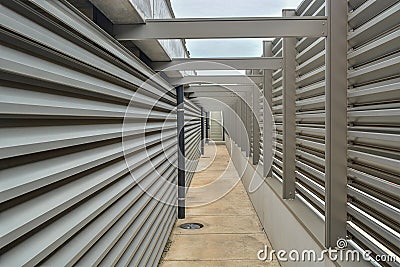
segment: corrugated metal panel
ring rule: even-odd
[[[109,266],[113,265],[156,266],[176,217],[175,203],[176,199],[176,161],[177,157],[175,95],[169,92],[170,86],[159,77],[138,89],[154,73],[120,45],[64,1],[4,1],[0,7],[1,19],[1,69],[0,112],[2,119],[0,134],[1,159],[0,174],[0,204],[2,223],[0,239],[1,266],[13,266],[42,264],[51,266],[76,265],[85,266],[96,265]],[[188,137],[188,155],[197,155],[192,137]]]

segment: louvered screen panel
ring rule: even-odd
[[[348,155],[349,159],[348,170],[348,192],[349,196],[348,211],[350,219],[348,231],[355,242],[365,249],[369,249],[380,255],[387,254],[400,256],[400,155],[400,35],[400,1],[350,1],[349,26],[349,32],[348,36],[349,46],[348,61],[349,65],[348,78],[349,83],[348,98]],[[381,265],[398,266],[399,262],[386,262]]]
[[[201,137],[201,119],[200,115],[201,109],[189,100],[185,100],[185,156],[187,160],[186,167],[186,185],[188,188],[190,184],[197,167],[198,161],[201,155],[200,145]]]
[[[274,159],[272,165],[272,176],[282,181],[282,154],[283,150],[282,141],[283,129],[282,122],[283,118],[282,111],[282,69],[277,69],[279,70],[274,71],[272,77],[272,107],[271,107],[274,119],[276,129],[276,133],[273,140],[275,149]],[[275,57],[282,57],[282,39],[281,38],[273,40],[272,46],[273,44],[272,53]]]
[[[261,86],[260,90],[259,107],[260,107],[258,115],[260,131],[260,141],[259,139],[260,145],[259,144],[260,150],[260,154],[259,165],[262,166],[264,165],[264,156],[263,158],[264,152],[263,144],[264,140],[264,115],[263,117],[264,111],[264,90]]]
[[[348,231],[354,242],[364,249],[368,249],[379,255],[399,256],[400,232],[399,226],[400,210],[399,202],[400,182],[399,134],[400,110],[400,29],[399,21],[400,1],[351,0],[349,4],[349,51],[347,56],[349,64],[348,79],[349,84],[348,95],[348,156],[349,160],[348,179],[348,212],[349,216]],[[325,95],[325,60],[324,38],[300,38],[297,43],[296,116],[296,184],[297,194],[314,207],[314,211],[324,214],[324,183]],[[273,173],[276,178],[281,179],[282,153],[282,106],[281,69],[273,73],[273,111],[277,127],[276,152],[273,167]],[[325,9],[323,0],[304,0],[295,12],[299,16],[324,16]],[[274,39],[274,56],[281,56],[281,39]],[[379,262],[383,266],[397,266],[398,262]]]
[[[322,214],[324,214],[324,187],[325,180],[324,176],[325,160],[325,78],[325,38],[299,38],[296,45],[297,54],[296,57],[296,123],[296,190],[305,200],[311,204]],[[295,13],[299,16],[324,16],[325,12],[325,6],[323,0],[317,1],[305,1]]]
[[[260,159],[259,158],[258,164],[263,163],[262,152],[262,129],[263,131],[262,123],[262,119],[260,122],[260,117],[263,113],[262,109],[262,84],[256,84],[256,90],[258,90],[256,94],[257,94],[261,97],[255,96],[257,97],[251,97],[251,107],[250,111],[251,117],[251,125],[252,133],[250,143],[250,158],[254,157],[253,156],[254,150],[254,142],[257,140],[259,143],[258,151]],[[254,75],[263,75],[263,70],[259,69],[254,69],[256,70],[253,70]],[[258,132],[254,133],[253,132],[253,128],[256,123],[259,128]],[[257,136],[254,140],[254,134],[258,134],[258,138]],[[255,104],[254,101],[258,101]]]
[[[1,220],[0,249],[2,266],[38,265],[57,266],[71,265],[88,266],[96,265],[107,266],[117,265],[156,266],[158,262],[176,217],[175,206],[163,203],[176,203],[176,161],[177,153],[176,130],[176,102],[174,94],[168,93],[169,85],[163,80],[149,81],[143,90],[137,90],[154,73],[109,36],[94,25],[64,1],[31,1],[24,4],[19,1],[3,1],[0,9],[2,26],[0,30],[1,72],[0,109],[1,118],[0,139],[1,148],[0,181]],[[126,109],[133,95],[130,109]]]

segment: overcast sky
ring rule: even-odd
[[[285,8],[290,8],[295,9],[303,0],[171,0],[174,11],[177,18],[194,18],[217,17],[262,17],[281,16],[282,12],[281,10]],[[262,55],[262,39],[219,39],[217,40],[186,40],[188,49],[192,58],[199,57],[257,57]]]

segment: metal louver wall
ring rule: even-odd
[[[259,147],[260,151],[259,160],[260,167],[264,165],[264,146],[263,148],[264,140],[264,95],[264,89],[262,86],[260,89],[259,106],[259,110],[258,117],[260,130],[259,135],[259,142],[260,142]]]
[[[348,41],[349,45],[348,62],[349,67],[348,76],[348,155],[349,159],[348,168],[348,212],[349,218],[348,231],[353,240],[363,248],[367,248],[379,255],[400,255],[400,102],[400,1],[389,0],[385,1],[350,1],[349,26]],[[386,262],[392,266],[398,266],[399,262]]]
[[[400,101],[400,1],[350,0],[348,19],[349,30],[348,37],[349,50],[348,55],[348,143],[348,233],[354,243],[364,249],[368,249],[378,255],[400,256],[400,228],[398,223],[400,219]],[[325,72],[325,38],[299,38],[296,45],[296,175],[296,193],[323,218],[325,208]],[[282,70],[273,72],[273,112],[277,129],[276,142],[276,151],[273,163],[273,176],[282,182],[282,160],[284,156],[282,148]],[[296,16],[325,16],[325,0],[304,0],[296,11]],[[282,39],[274,39],[273,44],[273,56],[282,56]],[[399,262],[380,262],[381,266],[398,266]]]
[[[175,205],[177,196],[176,181],[176,161],[177,157],[175,95],[168,92],[171,86],[161,79],[148,82],[144,89],[137,90],[154,73],[104,32],[64,1],[33,1],[2,1],[0,8],[0,38],[1,68],[0,112],[1,116],[0,141],[1,154],[0,165],[0,215],[1,219],[0,236],[0,266],[40,265],[57,266],[69,265],[88,266],[98,265],[105,266],[156,266],[176,217]],[[195,149],[188,145],[188,154],[196,154]],[[130,108],[126,109],[134,93]]]
[[[195,105],[191,102],[185,99],[185,150],[187,151],[185,156],[187,161],[186,166],[186,186],[189,187],[195,171],[196,171],[198,161],[201,155],[200,145],[201,137],[201,110]]]
[[[274,118],[276,129],[275,140],[273,140],[275,148],[275,152],[274,157],[272,164],[272,176],[278,179],[278,180],[282,180],[282,176],[283,172],[282,170],[283,162],[282,155],[283,151],[282,140],[283,129],[282,120],[283,119],[282,112],[282,69],[277,69],[279,70],[274,71],[272,77],[273,81],[272,86],[272,113]],[[275,57],[282,57],[282,38],[278,38],[273,41],[272,46],[273,44],[272,52]]]
[[[325,208],[324,203],[325,193],[324,189],[325,179],[325,116],[325,38],[302,38],[297,41],[296,48],[297,52],[296,59],[297,64],[296,69],[297,74],[296,81],[296,189],[299,194],[309,202],[323,215]],[[325,5],[323,0],[317,1],[309,1],[308,5],[300,8],[296,11],[299,16],[325,16]]]

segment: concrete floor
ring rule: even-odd
[[[205,153],[198,165],[198,171],[194,176],[187,197],[186,220],[177,220],[166,249],[167,251],[161,264],[162,267],[179,266],[255,266],[280,266],[276,259],[272,262],[262,262],[257,259],[257,252],[266,245],[271,246],[264,232],[257,216],[234,167],[231,162],[227,149],[224,145],[207,145]],[[185,230],[178,227],[184,222],[197,222],[203,224],[203,228],[196,230]]]

